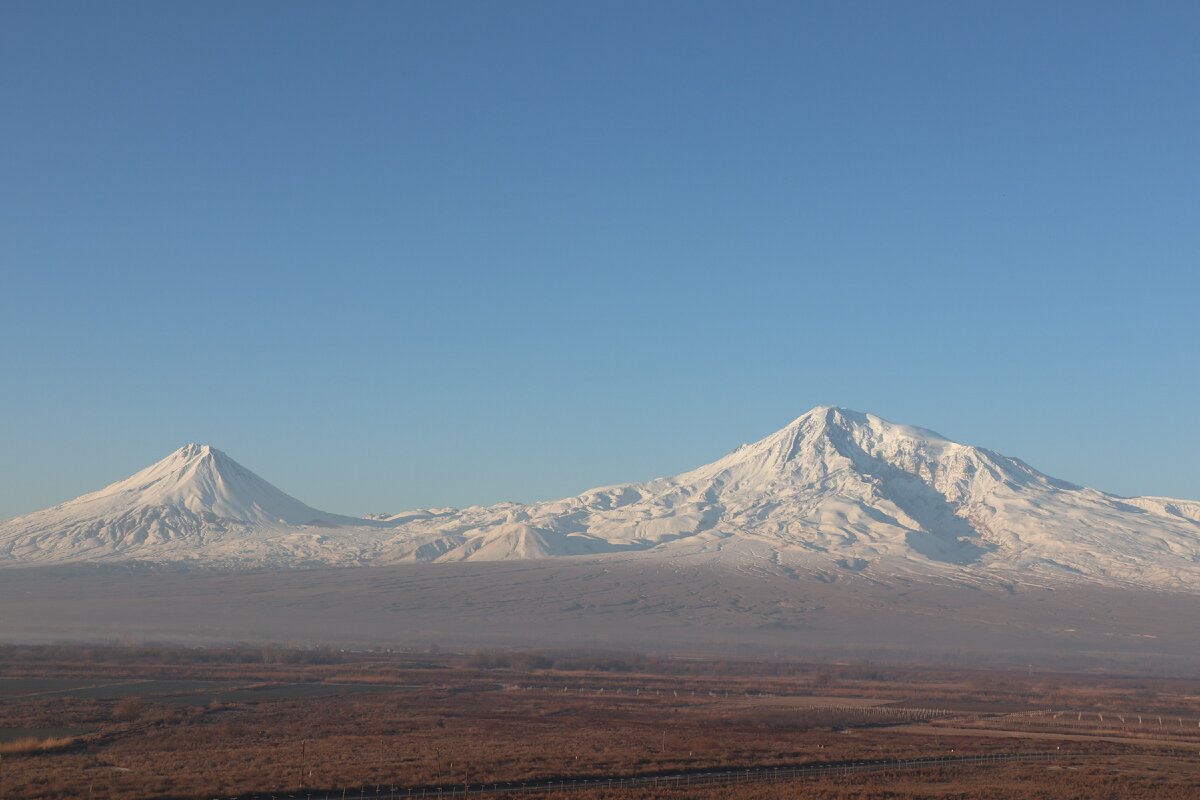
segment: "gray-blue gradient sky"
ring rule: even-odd
[[[0,23],[0,518],[30,511],[122,478],[191,439],[214,444],[304,502],[346,514],[562,496],[596,485],[679,472],[774,430],[817,403],[847,405],[1015,455],[1054,475],[1119,493],[1200,496],[1200,4],[1072,3],[94,3],[5,2]]]

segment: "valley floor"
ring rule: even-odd
[[[703,660],[588,652],[401,653],[285,648],[46,646],[7,646],[0,650],[0,796],[16,798],[158,798],[380,796],[479,783],[527,782],[553,777],[564,783],[645,774],[694,774],[726,769],[970,754],[1056,752],[1052,761],[902,772],[889,771],[714,787],[601,788],[571,793],[582,798],[732,797],[911,798],[1184,798],[1200,793],[1200,680],[1098,674],[819,664],[780,660]]]
[[[770,563],[754,554],[695,554],[674,559],[587,557],[508,562],[239,571],[84,566],[4,570],[0,575],[0,641],[27,642],[70,640],[115,641],[332,643],[352,647],[593,647],[712,656],[729,654],[816,659],[862,658],[929,663],[1002,665],[1051,669],[1103,668],[1184,674],[1200,670],[1200,640],[1191,621],[1200,618],[1200,596],[1079,584],[1048,587],[1033,581],[981,583],[889,573],[886,582],[870,575],[810,572]]]

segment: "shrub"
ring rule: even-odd
[[[113,715],[114,719],[121,721],[132,721],[137,719],[141,716],[144,704],[140,698],[132,697],[127,697],[118,702],[114,708]]]

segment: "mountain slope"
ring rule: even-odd
[[[320,546],[321,531],[346,526],[369,526],[368,521],[321,512],[284,493],[216,449],[193,443],[182,447],[150,467],[98,491],[0,525],[0,554],[11,560],[27,562],[53,562],[83,560],[191,560],[238,563],[282,557],[286,561],[327,561],[327,549]],[[350,561],[343,552],[335,561]]]
[[[527,524],[541,531],[597,538],[622,548],[666,547],[750,552],[810,569],[881,567],[889,574],[1033,576],[1049,580],[1078,576],[1113,583],[1134,583],[1200,591],[1200,504],[1160,498],[1121,498],[1051,478],[1017,459],[945,439],[934,432],[843,409],[818,406],[779,431],[707,465],[675,477],[593,490],[574,498],[530,505],[465,510],[452,519],[415,520],[404,526],[407,535],[388,544],[390,558],[423,558],[408,547],[463,528],[478,532],[509,524]],[[437,560],[472,558],[461,548],[447,547]]]
[[[763,562],[830,580],[849,572],[887,581],[930,578],[981,583],[1086,581],[1200,592],[1200,503],[1155,497],[1121,498],[1051,478],[1017,459],[945,439],[934,432],[843,409],[818,406],[770,436],[699,468],[673,477],[597,489],[559,501],[411,512],[359,520],[319,512],[280,492],[213,449],[191,445],[130,479],[57,507],[0,524],[0,551],[14,563],[96,560],[192,561],[229,565],[501,560],[608,554],[612,557],[669,558],[708,553],[740,569]]]

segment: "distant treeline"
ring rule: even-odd
[[[343,663],[351,659],[349,655],[334,648],[300,648],[275,645],[208,647],[188,647],[146,644],[128,645],[76,644],[45,644],[41,645],[0,645],[0,663],[12,665],[38,663],[129,664],[309,664],[318,665]]]
[[[639,674],[702,678],[797,679],[813,689],[849,682],[870,683],[899,681],[934,683],[943,680],[968,680],[984,691],[1013,690],[1034,683],[1068,686],[1078,682],[1094,686],[1097,681],[1125,690],[1160,690],[1171,685],[1190,685],[1195,679],[1156,675],[1154,669],[1077,672],[1043,664],[1034,669],[985,669],[947,665],[917,666],[862,659],[834,662],[822,660],[686,657],[591,649],[535,650],[499,648],[451,652],[432,646],[410,649],[349,649],[276,643],[193,646],[159,643],[57,643],[53,644],[0,644],[0,668],[28,672],[49,665],[118,668],[131,665],[207,668],[270,665],[285,669],[332,667],[337,674],[372,673],[393,679],[406,671],[460,669],[486,671]]]
[[[202,646],[148,643],[58,643],[29,645],[0,643],[0,663],[14,666],[51,663],[97,665],[345,665],[386,667],[453,668],[485,670],[637,673],[688,676],[753,677],[801,677],[820,680],[832,674],[864,680],[888,679],[911,670],[863,664],[816,664],[779,660],[745,660],[675,657],[596,649],[532,650],[489,649],[474,651],[446,652],[435,646],[419,650],[343,649],[326,646],[299,646],[282,644]]]

